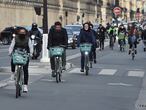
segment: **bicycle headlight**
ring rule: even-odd
[[[35,35],[32,35],[31,38],[34,39],[35,39]]]
[[[88,52],[85,52],[85,55],[88,55]]]

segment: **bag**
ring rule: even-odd
[[[28,60],[28,56],[26,52],[21,51],[17,50],[16,49],[12,55],[12,60],[14,65],[26,65]]]
[[[92,44],[86,43],[82,44],[80,46],[80,51],[83,52],[90,52],[92,47]]]
[[[49,51],[49,53],[50,57],[57,56],[62,56],[64,52],[64,48],[60,47],[51,47]]]

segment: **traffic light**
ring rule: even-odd
[[[140,8],[137,8],[137,9],[136,13],[140,13]]]
[[[41,7],[39,6],[35,6],[34,9],[36,13],[36,15],[40,16],[41,14]]]
[[[65,11],[65,16],[68,17],[68,11]]]

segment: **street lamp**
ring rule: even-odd
[[[43,0],[43,42],[42,51],[42,55],[41,62],[49,62],[49,57],[47,48],[48,40],[48,13],[47,4],[47,0]]]

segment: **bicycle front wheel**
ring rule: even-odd
[[[87,77],[89,74],[89,57],[87,56],[85,56],[85,73]]]

